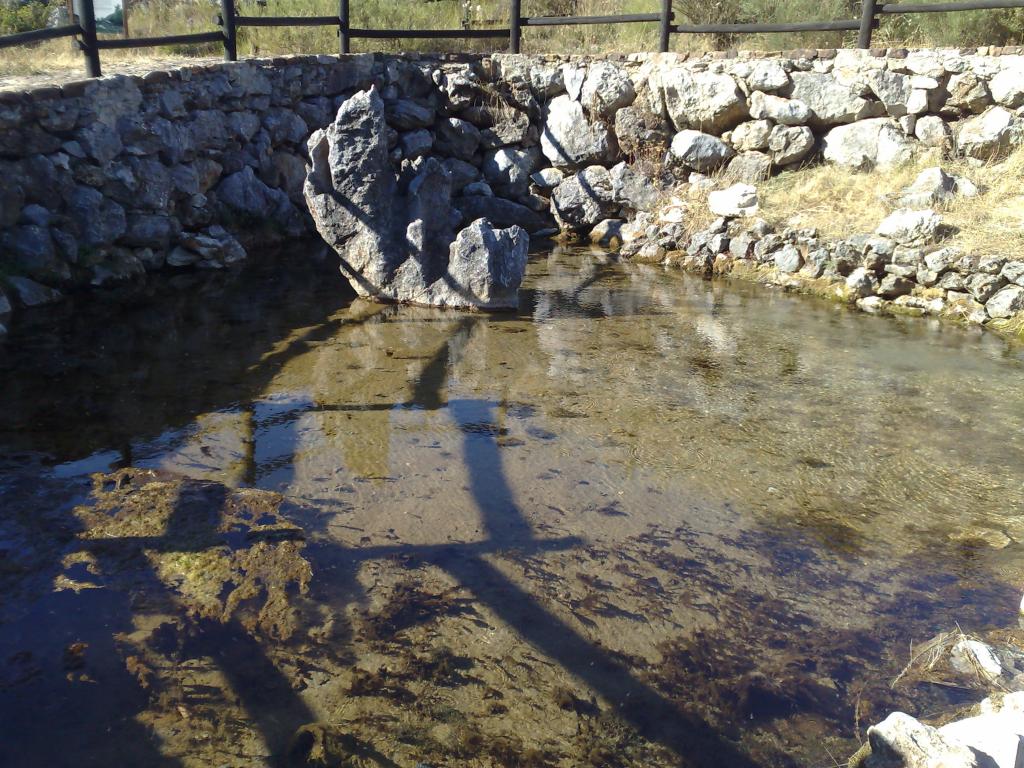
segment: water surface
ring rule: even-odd
[[[849,757],[865,727],[896,707],[924,716],[957,703],[956,691],[888,685],[907,661],[910,645],[952,627],[1008,626],[1015,622],[1024,535],[1024,350],[996,337],[923,320],[876,318],[762,287],[621,264],[600,253],[555,251],[534,256],[518,313],[491,316],[369,304],[350,298],[333,269],[305,265],[228,275],[186,277],[116,303],[83,300],[57,320],[22,325],[0,353],[0,731],[16,765],[570,765],[819,766]],[[90,483],[89,475],[129,467],[148,471],[135,491]]]

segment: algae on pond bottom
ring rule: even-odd
[[[917,643],[958,621],[967,629],[1015,622],[1021,571],[1016,511],[1024,501],[1020,351],[1008,343],[943,327],[866,317],[814,300],[614,263],[603,257],[555,253],[532,261],[520,313],[498,318],[339,302],[328,282],[319,290],[257,282],[214,308],[169,298],[119,347],[85,350],[74,333],[50,339],[35,356],[8,351],[3,374],[14,399],[4,415],[0,579],[0,715],[15,738],[14,764],[281,765],[815,765],[853,752],[864,727],[894,708],[921,714],[953,707],[965,696],[935,687],[889,687]],[[167,327],[187,331],[189,344],[158,343]],[[87,482],[83,478],[116,462],[132,465]],[[280,293],[294,289],[308,302],[300,311]]]

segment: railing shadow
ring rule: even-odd
[[[518,634],[596,692],[641,735],[672,750],[682,764],[701,764],[701,755],[714,754],[716,761],[739,767],[752,765],[750,760],[706,722],[679,709],[677,705],[638,679],[618,658],[593,644],[545,607],[524,588],[511,580],[488,558],[505,552],[530,553],[570,549],[583,543],[575,538],[537,538],[509,483],[496,437],[491,430],[472,428],[495,423],[497,403],[481,399],[447,399],[450,375],[479,323],[491,321],[473,316],[460,318],[449,337],[414,380],[408,400],[365,408],[409,408],[431,411],[447,408],[463,432],[462,459],[469,473],[469,488],[486,535],[482,541],[431,545],[395,545],[350,548],[318,538],[304,548],[313,568],[316,595],[340,615],[345,606],[338,599],[359,600],[364,596],[355,575],[361,562],[396,555],[414,562],[428,562],[450,573]],[[317,720],[316,715],[273,661],[263,643],[235,618],[189,620],[190,635],[182,652],[214,659],[267,746],[275,766],[287,766],[292,738],[302,726]],[[95,555],[102,571],[116,571],[128,557],[143,561],[146,549],[161,552],[201,552],[224,543],[225,535],[220,529],[228,489],[205,482],[206,494],[179,494],[163,535],[80,540],[79,546]],[[302,349],[309,339],[325,338],[338,330],[339,320],[319,325],[260,363],[257,372],[261,378]],[[180,616],[188,613],[171,589],[150,570],[144,580],[148,599],[173,606]],[[171,765],[153,744],[152,765]],[[593,276],[586,285],[566,294],[574,299],[600,276]],[[285,452],[294,455],[299,436],[293,433],[292,444]],[[112,645],[102,653],[118,655]],[[311,408],[327,410],[335,406],[327,404]]]

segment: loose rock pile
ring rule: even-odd
[[[761,218],[751,218],[758,210],[756,188],[740,183],[708,195],[709,209],[720,217],[707,228],[692,234],[685,226],[685,202],[677,198],[658,217],[644,212],[624,229],[622,254],[637,260],[678,265],[710,275],[732,273],[752,275],[760,279],[829,296],[853,303],[864,311],[918,315],[943,313],[977,324],[1006,320],[1024,312],[1024,259],[999,256],[977,257],[942,243],[945,230],[941,216],[930,208],[903,208],[884,218],[873,233],[861,233],[836,241],[824,240],[815,229],[788,228],[778,232]],[[957,195],[978,194],[969,180],[950,176],[939,167],[927,169],[899,197],[907,205],[941,202]]]

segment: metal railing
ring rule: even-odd
[[[190,34],[116,39],[98,38],[93,0],[80,0],[81,13],[73,24],[0,36],[0,49],[65,37],[74,37],[84,57],[88,77],[101,76],[100,50],[127,49],[159,46],[222,43],[225,61],[237,61],[237,40],[239,27],[300,27],[337,26],[340,54],[349,54],[352,39],[508,39],[508,52],[520,53],[523,28],[547,26],[652,23],[659,24],[659,51],[670,51],[671,34],[747,34],[828,31],[858,31],[858,48],[869,49],[873,30],[886,15],[1024,8],[1024,0],[957,0],[945,3],[914,4],[906,3],[881,3],[876,0],[861,0],[862,11],[859,19],[828,20],[788,23],[738,23],[676,24],[671,0],[661,0],[660,12],[596,16],[522,16],[521,0],[509,0],[509,26],[505,28],[470,29],[374,29],[350,27],[349,0],[339,0],[337,16],[240,16],[236,14],[235,0],[221,0],[221,12],[215,21],[220,30]]]

